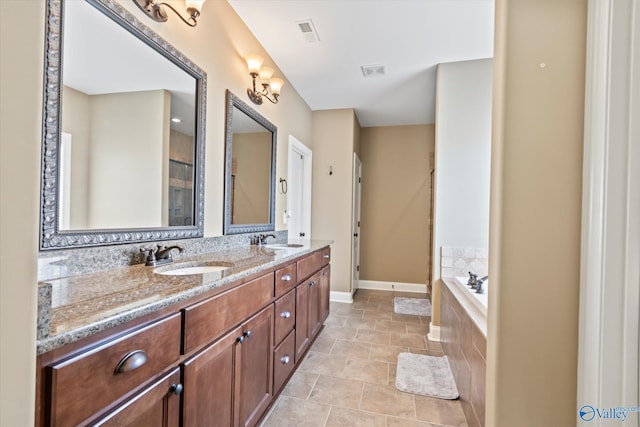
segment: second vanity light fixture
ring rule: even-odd
[[[152,19],[158,22],[166,22],[168,18],[167,13],[163,6],[165,6],[173,11],[183,22],[192,27],[197,26],[197,17],[199,17],[203,5],[206,0],[185,0],[186,9],[189,17],[185,19],[174,7],[167,3],[163,2],[157,2],[154,0],[133,0],[136,5]]]
[[[263,59],[260,55],[252,54],[246,57],[247,66],[253,81],[253,87],[247,89],[247,93],[250,100],[257,105],[261,105],[264,98],[277,105],[281,89],[284,83],[283,79],[273,77],[274,69],[267,67],[262,67]],[[256,90],[256,81],[259,76],[262,90]],[[273,98],[273,100],[269,95],[269,91]]]

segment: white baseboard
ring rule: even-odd
[[[347,303],[353,303],[352,293],[348,292],[334,291],[330,291],[330,301],[334,302]]]
[[[427,284],[408,283],[390,282],[380,281],[360,280],[358,288],[363,289],[375,290],[394,291],[409,292],[426,294],[427,290]]]
[[[440,340],[440,326],[435,326],[431,321],[429,327],[429,332],[427,336],[427,338],[431,341],[435,341],[439,342]]]

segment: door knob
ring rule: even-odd
[[[304,237],[307,235],[303,232],[300,232],[299,235],[300,237]]]

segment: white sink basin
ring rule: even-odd
[[[298,248],[301,248],[305,246],[302,244],[288,243],[284,243],[282,244],[273,244],[265,245],[265,247],[275,249]]]
[[[162,275],[188,275],[203,274],[223,271],[229,268],[228,266],[224,266],[216,265],[212,266],[208,265],[202,266],[189,266],[181,267],[177,266],[174,268],[169,270],[157,271],[154,273]]]

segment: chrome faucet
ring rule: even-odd
[[[177,245],[173,245],[168,247],[163,245],[158,245],[157,249],[149,248],[141,248],[140,252],[146,253],[145,266],[155,266],[168,264],[174,261],[171,254],[172,249],[177,249],[181,252],[184,252],[184,247]]]
[[[485,292],[484,288],[482,286],[484,282],[488,279],[488,276],[485,276],[477,280],[477,282],[476,293],[480,294],[484,294]]]

